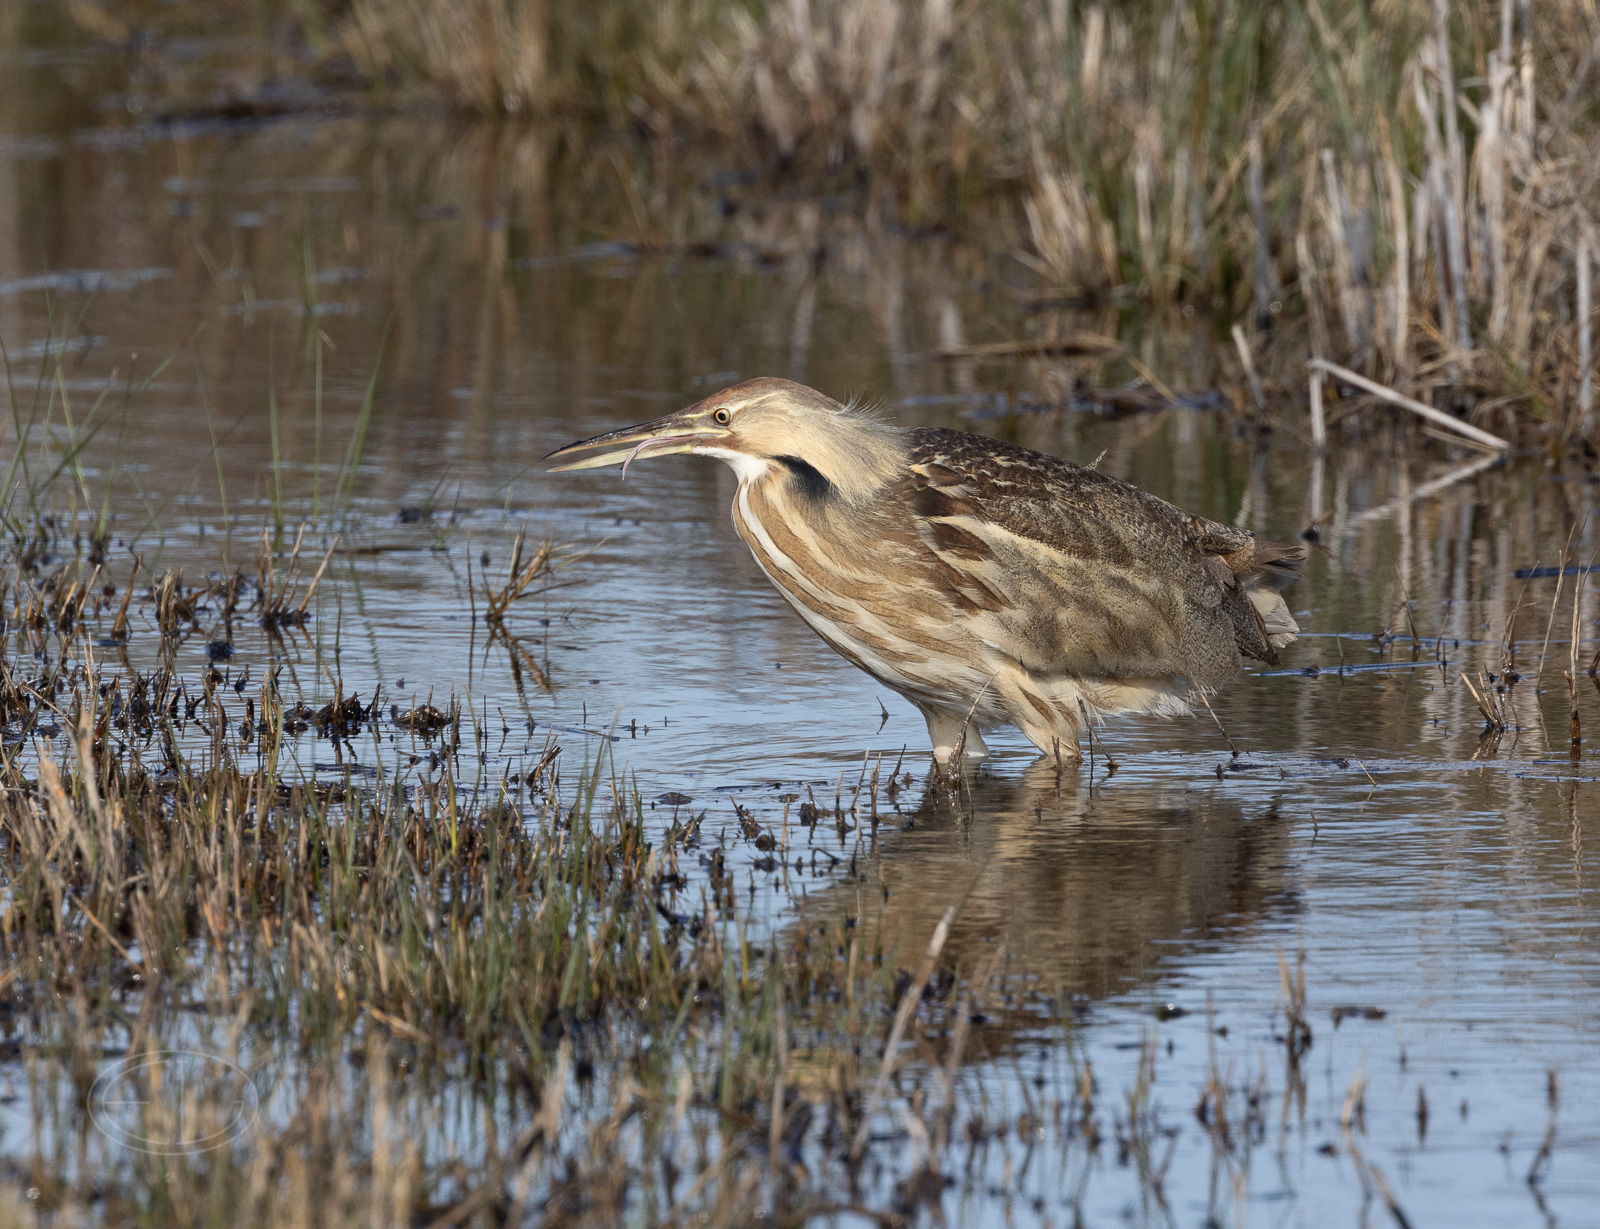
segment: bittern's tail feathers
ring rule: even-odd
[[[1242,577],[1265,568],[1271,569],[1269,584],[1283,585],[1299,577],[1291,566],[1306,559],[1307,549],[1305,543],[1285,543],[1256,539],[1245,549],[1235,551],[1225,556],[1225,561],[1234,575]]]

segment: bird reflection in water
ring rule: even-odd
[[[1180,970],[1184,960],[1297,907],[1286,873],[1290,823],[1271,802],[1246,805],[1218,790],[1133,782],[1091,790],[1087,773],[1038,761],[1017,777],[972,773],[954,789],[932,777],[917,805],[879,823],[874,858],[859,858],[860,875],[805,903],[800,924],[816,924],[841,911],[856,918],[862,934],[873,934],[886,959],[912,966],[947,907],[958,906],[941,963],[969,973],[1000,943],[1043,993],[1098,999],[1129,992]]]

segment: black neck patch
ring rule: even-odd
[[[805,495],[816,500],[825,500],[832,494],[833,486],[828,478],[808,462],[798,457],[787,455],[781,455],[771,458],[786,467],[797,481]]]

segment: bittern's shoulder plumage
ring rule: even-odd
[[[981,727],[1014,723],[1041,749],[1072,756],[1083,720],[1123,711],[1181,713],[1192,690],[1216,686],[1238,669],[1240,654],[1269,662],[1297,630],[1269,575],[1304,555],[1304,547],[1264,542],[1247,531],[1194,516],[1130,484],[1052,456],[955,430],[899,428],[788,380],[758,379],[725,390],[674,416],[570,445],[553,455],[609,450],[563,467],[579,468],[671,452],[698,452],[727,462],[739,478],[732,517],[758,564],[799,615],[841,654],[911,700],[926,716],[937,755],[982,749]]]
[[[1146,601],[1166,591],[1181,631],[1198,631],[1214,612],[1227,615],[1239,653],[1276,665],[1278,632],[1268,626],[1241,581],[1267,567],[1282,568],[1305,557],[1304,545],[1263,542],[1248,531],[1191,514],[1131,484],[1060,458],[963,432],[938,429],[914,429],[906,490],[910,503],[935,540],[953,544],[960,534],[974,559],[984,551],[1006,554],[1014,566],[1029,560],[1054,582],[1072,584],[1077,603],[1116,604],[1117,593],[1140,594]],[[1237,665],[1210,637],[1201,642],[1181,639],[1173,645],[1181,660],[1187,642],[1187,673],[1209,682]],[[1111,641],[1144,636],[1136,618],[1113,629]]]

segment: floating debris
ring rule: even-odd
[[[393,719],[395,724],[423,733],[431,733],[442,729],[451,724],[451,717],[430,704],[424,704],[397,714]]]

